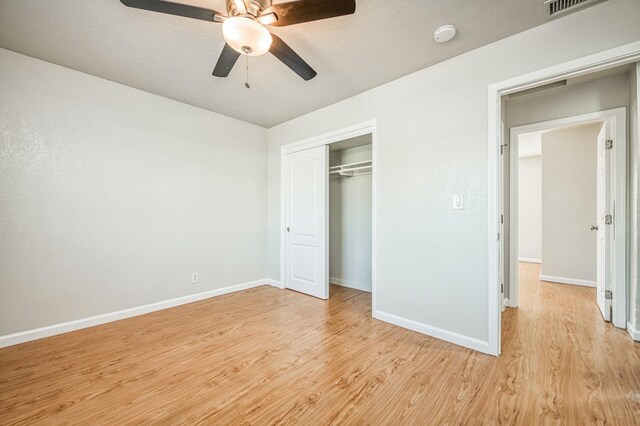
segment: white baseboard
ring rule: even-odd
[[[272,279],[266,279],[265,278],[264,283],[272,286],[278,288],[283,289],[285,288],[283,284],[280,281]]]
[[[533,258],[519,257],[518,260],[520,262],[531,263],[535,263],[539,264],[542,263],[540,258]]]
[[[376,319],[383,321],[424,334],[433,337],[464,347],[488,354],[492,355],[487,341],[484,341],[432,326],[385,312],[375,311],[373,315]]]
[[[368,292],[372,292],[370,284],[358,283],[351,281],[340,279],[341,278],[329,277],[330,284],[331,283],[342,286]]]
[[[60,334],[111,322],[181,305],[190,303],[226,294],[240,291],[264,285],[271,285],[277,287],[279,283],[275,280],[263,279],[239,284],[158,302],[85,318],[2,336],[0,336],[0,348],[14,345]]]
[[[640,342],[640,330],[638,330],[630,323],[632,322],[627,322],[627,330],[632,339],[636,341]]]
[[[518,306],[511,300],[507,298],[506,298],[502,300],[505,307],[517,308]]]
[[[562,277],[549,276],[541,274],[539,277],[540,281],[545,281],[557,283],[574,285],[590,287],[596,287],[596,282],[587,280],[577,279]]]

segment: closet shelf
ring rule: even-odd
[[[329,175],[349,177],[370,174],[372,170],[372,160],[346,164],[342,165],[332,166],[329,169]]]

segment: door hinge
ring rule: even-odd
[[[608,300],[612,300],[612,291],[610,290],[605,290],[605,299]]]
[[[605,216],[605,224],[607,225],[611,225],[613,222],[612,215],[609,214]]]
[[[501,293],[504,293],[504,285],[505,284],[501,283]]]
[[[500,154],[503,155],[504,153],[504,149],[509,145],[507,144],[501,144],[500,147]]]
[[[613,140],[606,140],[605,143],[605,148],[608,150],[613,148]]]
[[[501,215],[501,224],[505,223],[504,222],[504,215]]]

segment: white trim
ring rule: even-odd
[[[366,283],[363,283],[346,280],[335,277],[329,277],[330,283],[345,287],[359,290],[367,292],[371,292],[370,284]]]
[[[275,286],[276,281],[267,279],[263,279],[234,285],[190,295],[121,310],[85,318],[6,335],[0,337],[0,348],[6,347],[51,336],[78,330],[111,322],[149,313],[231,293],[245,290],[265,285],[271,285]]]
[[[497,237],[500,229],[499,217],[500,213],[499,175],[498,171],[499,147],[502,142],[500,131],[501,107],[501,96],[518,91],[535,87],[567,78],[575,77],[639,61],[640,57],[640,40],[620,47],[611,49],[581,58],[502,81],[488,86],[488,226],[488,328],[488,341],[489,353],[498,356],[501,351],[500,339],[501,327],[501,311],[500,302],[502,297],[500,287],[500,245]]]
[[[541,264],[542,263],[541,259],[537,258],[533,258],[519,257],[518,260],[518,262],[531,263]]]
[[[371,134],[372,142],[372,160],[373,164],[372,175],[372,291],[372,314],[375,318],[377,304],[376,293],[377,274],[378,232],[378,176],[379,170],[377,121],[374,119],[330,132],[285,145],[281,147],[280,167],[281,175],[281,204],[280,209],[281,221],[280,244],[280,274],[283,288],[286,288],[286,267],[285,263],[286,259],[285,242],[286,235],[285,212],[285,161],[285,156],[290,153],[325,145],[367,134]],[[326,247],[330,246],[327,241]]]
[[[640,330],[638,330],[633,326],[631,322],[627,322],[627,330],[632,339],[640,342]]]
[[[502,269],[500,256],[501,244],[500,240],[501,222],[497,216],[501,214],[501,198],[499,194],[501,177],[499,171],[500,147],[502,143],[501,92],[489,85],[488,92],[488,148],[487,152],[488,158],[488,282],[488,353],[495,356],[499,356],[501,352],[501,312],[502,296],[501,269]]]
[[[568,78],[573,78],[640,61],[640,41],[636,41],[631,43],[594,54],[545,68],[495,83],[489,86],[492,91],[500,96],[540,86],[562,80]]]
[[[505,307],[517,308],[517,306],[513,304],[510,300],[511,299],[504,299],[504,303]],[[504,309],[503,310],[504,312]]]
[[[620,204],[626,205],[626,189],[627,185],[626,176],[626,154],[627,146],[626,123],[627,112],[625,107],[611,109],[513,127],[510,131],[509,145],[510,149],[510,208],[509,212],[510,234],[510,243],[509,294],[512,306],[517,307],[519,303],[519,271],[517,263],[521,260],[518,258],[519,236],[519,215],[518,211],[519,195],[519,134],[554,129],[600,121],[609,122],[613,121],[612,131],[616,139],[625,141],[622,145],[618,144],[614,146],[616,158],[613,164],[613,178],[616,183],[616,198]],[[625,210],[616,212],[615,222],[621,226],[616,227],[617,234],[611,244],[612,276],[615,283],[612,289],[616,293],[620,295],[614,302],[614,311],[621,314],[615,316],[617,320],[611,319],[617,327],[623,328],[626,321],[626,276],[624,272],[626,268],[626,242],[625,238],[626,220]],[[576,284],[589,286],[591,284]]]
[[[551,276],[539,274],[539,280],[542,281],[556,283],[573,285],[591,287],[596,287],[596,283],[595,281],[562,277]]]
[[[391,324],[405,328],[458,345],[485,353],[489,352],[488,342],[432,326],[419,322],[381,311],[377,311],[374,315],[374,318]]]
[[[510,303],[508,298],[503,298],[502,309],[503,312],[506,308],[507,307],[512,307]]]
[[[282,146],[282,151],[287,154],[333,143],[368,134],[372,134],[375,130],[376,126],[376,120],[372,120],[329,132],[316,136]]]
[[[266,279],[265,278],[264,283],[280,289],[284,289],[284,285],[280,281],[272,279]]]

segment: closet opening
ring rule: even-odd
[[[329,296],[336,293],[357,296],[357,292],[342,290],[345,288],[370,293],[372,292],[372,165],[372,142],[371,133],[328,145],[329,147],[329,218],[328,222],[329,238]]]
[[[326,300],[331,299],[335,301],[331,305],[337,309],[345,304],[376,317],[377,190],[377,144],[376,121],[373,120],[283,146],[281,150],[282,173],[281,178],[281,274],[285,288]]]

